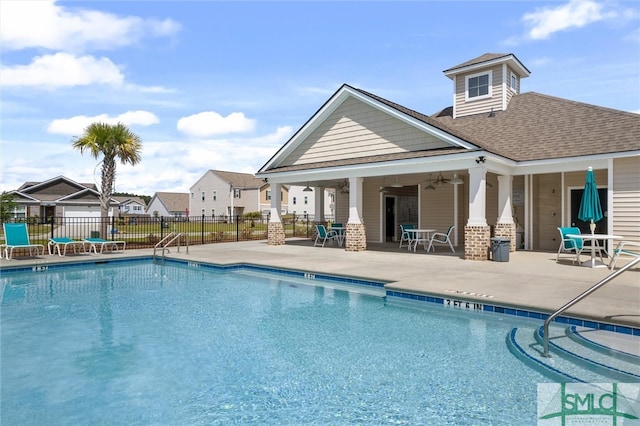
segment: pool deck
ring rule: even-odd
[[[286,245],[270,246],[264,241],[256,241],[189,246],[189,254],[184,246],[179,253],[174,246],[166,257],[225,265],[236,263],[244,263],[361,278],[388,281],[387,289],[510,307],[519,307],[527,310],[551,313],[611,273],[608,268],[590,268],[573,264],[567,257],[556,263],[556,253],[520,251],[510,253],[508,262],[482,261],[464,261],[461,253],[453,254],[444,247],[438,247],[437,252],[428,254],[419,248],[417,253],[398,248],[396,244],[370,244],[366,252],[349,252],[335,246],[315,247],[310,239],[287,239]],[[640,327],[640,266],[625,272],[567,311],[567,315],[603,322]],[[40,256],[36,258],[0,259],[0,267],[42,265],[65,262],[102,260],[125,257],[149,256],[153,254],[152,248],[97,255]],[[622,258],[617,266],[624,266],[628,261]]]

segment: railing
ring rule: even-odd
[[[172,232],[166,236],[154,246],[154,250],[153,257],[156,258],[156,252],[159,248],[162,252],[162,255],[164,258],[165,252],[169,252],[169,246],[177,241],[177,251],[180,252],[180,242],[184,237],[186,244],[186,253],[189,254],[189,240],[188,235],[181,233],[176,233]]]
[[[543,351],[542,356],[547,358],[551,357],[549,350],[549,325],[555,318],[569,308],[585,298],[606,284],[640,262],[640,257],[639,256],[618,270],[612,273],[593,286],[576,297],[557,310],[545,320],[543,328]]]

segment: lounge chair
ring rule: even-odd
[[[28,230],[26,223],[17,223],[15,224],[3,223],[5,242],[3,246],[4,255],[8,261],[12,258],[14,249],[25,249],[29,251],[29,256],[33,257],[40,255],[44,255],[44,245],[40,244],[31,244],[30,242]]]
[[[79,253],[79,249],[81,249],[82,253],[86,253],[85,242],[65,237],[57,237],[49,239],[48,248],[49,254],[53,255],[57,252],[60,257],[65,256],[67,252],[67,247],[72,247],[74,254]]]
[[[100,238],[85,238],[83,241],[89,245],[89,254],[93,250],[94,254],[102,254],[105,250],[115,252],[124,251],[126,245],[126,241],[117,241],[107,240]],[[123,245],[120,249],[119,245]],[[99,246],[99,251],[97,250]]]
[[[622,255],[634,257],[640,257],[640,242],[624,241],[620,241],[615,249],[614,249],[612,258],[610,259],[609,269],[613,269],[621,254]]]
[[[335,231],[328,231],[324,225],[320,224],[316,224],[316,237],[314,242],[314,246],[319,246],[323,247],[327,241],[337,241],[338,236]]]
[[[399,248],[400,250],[405,242],[406,242],[409,248],[412,246],[413,242],[412,236],[413,234],[409,232],[405,231],[408,229],[415,229],[413,224],[401,224],[400,226],[401,232],[401,236]]]
[[[429,252],[432,247],[433,247],[435,253],[435,244],[440,244],[449,245],[449,246],[454,254],[455,250],[452,244],[451,235],[456,226],[452,225],[448,229],[446,233],[440,233],[436,232],[432,234],[426,251]]]

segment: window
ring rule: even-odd
[[[205,192],[203,191],[202,190],[201,195],[202,201],[205,201]]]
[[[487,73],[467,76],[466,81],[466,85],[467,89],[466,94],[466,99],[483,98],[491,96],[491,88],[490,84],[491,78],[491,72]]]
[[[511,73],[510,87],[515,91],[516,91],[516,75],[513,73]]]
[[[297,201],[297,198],[296,197],[292,197],[292,201],[293,205],[296,205]]]
[[[214,217],[215,215],[215,209],[211,209],[211,216]]]
[[[205,214],[205,209],[203,209],[205,208],[201,209],[201,215],[204,216]]]
[[[241,190],[239,189],[234,189],[234,198],[241,198]]]
[[[215,189],[212,193],[212,197],[213,201],[216,201],[217,199],[217,192]]]
[[[192,199],[196,196],[195,195],[192,191],[191,193],[191,197]]]
[[[266,192],[266,200],[271,200],[271,192],[272,191],[268,190]]]

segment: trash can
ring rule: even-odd
[[[91,234],[91,238],[99,238],[100,236],[100,232],[98,231],[91,231],[90,236]]]
[[[500,238],[496,237],[491,239],[491,247],[492,257],[493,261],[504,262],[509,262],[510,239],[504,238]]]

